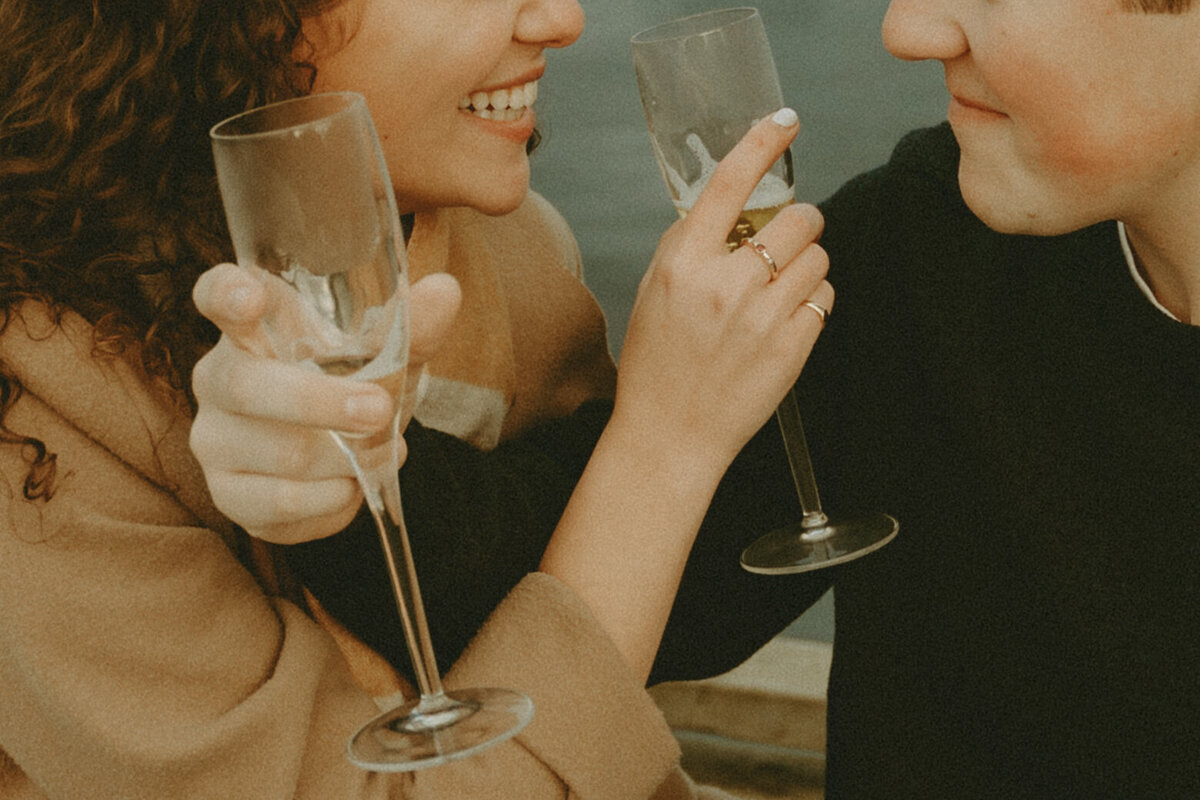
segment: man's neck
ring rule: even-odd
[[[1200,224],[1166,226],[1140,225],[1126,222],[1126,233],[1134,255],[1136,267],[1160,304],[1182,322],[1200,326]]]

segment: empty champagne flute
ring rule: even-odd
[[[783,107],[782,91],[761,16],[755,8],[743,7],[718,10],[670,21],[637,33],[632,39],[632,52],[639,90],[656,157],[678,213],[685,217],[720,161],[757,121]],[[751,572],[774,574],[801,572],[845,562],[874,551],[892,539],[898,531],[898,521],[886,514],[829,515],[821,506],[795,395],[790,390],[776,411],[803,514],[799,522],[764,535],[744,550],[740,563]],[[747,241],[795,197],[793,166],[790,150],[774,164],[755,189],[726,241],[731,251]]]
[[[267,298],[266,326],[273,356],[332,374],[376,383],[402,399],[408,356],[408,287],[404,241],[393,193],[373,124],[361,95],[347,92],[312,95],[265,106],[229,118],[212,128],[211,139],[221,193],[237,262],[263,284]],[[330,432],[352,465],[378,531],[421,697],[378,715],[350,738],[347,757],[361,768],[377,771],[412,770],[466,757],[517,734],[533,716],[532,702],[524,694],[502,689],[444,690],[438,673],[401,508],[398,469],[399,409],[387,431],[371,436]]]

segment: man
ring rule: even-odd
[[[941,60],[950,97],[948,125],[907,136],[888,165],[847,185],[823,206],[838,310],[799,383],[826,507],[888,510],[901,520],[901,535],[881,551],[835,572],[837,637],[829,694],[828,797],[1200,797],[1200,459],[1200,25],[1200,10],[1184,1],[1056,0],[893,0],[883,24],[884,43],[899,58]]]

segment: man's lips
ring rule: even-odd
[[[963,108],[976,112],[999,116],[1006,116],[1004,113],[984,103],[970,99],[961,95],[951,93],[952,102]]]

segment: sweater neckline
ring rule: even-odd
[[[1143,294],[1155,308],[1172,320],[1180,322],[1179,318],[1170,311],[1158,300],[1153,291],[1137,267],[1135,257],[1130,244],[1125,224],[1118,220],[1117,225],[1118,235],[1127,266],[1134,281]]]

